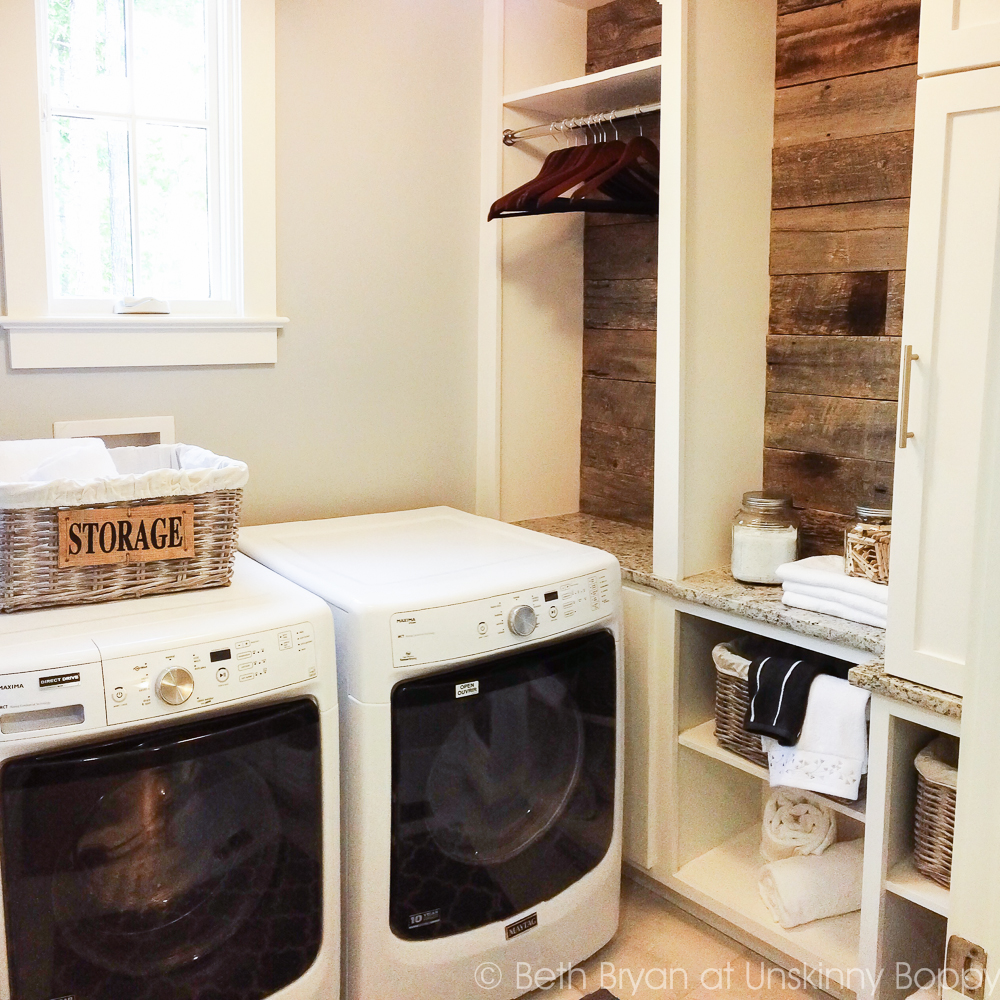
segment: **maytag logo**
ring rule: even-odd
[[[0,684],[0,689],[5,691],[12,690],[24,689],[24,683],[16,683],[14,684]]]
[[[505,927],[506,939],[508,940],[538,925],[537,911]]]

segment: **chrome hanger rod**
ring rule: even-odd
[[[658,102],[625,109],[611,111],[587,116],[565,119],[547,124],[526,127],[518,130],[505,129],[503,133],[503,143],[509,146],[526,139],[543,137],[547,135],[555,136],[570,130],[584,128],[598,124],[619,121],[626,121],[631,118],[658,112],[662,105]]]

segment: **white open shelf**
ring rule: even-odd
[[[891,867],[885,881],[885,889],[895,894],[945,917],[949,917],[950,899],[950,891],[921,874],[916,868],[911,855]]]
[[[754,825],[712,850],[688,863],[677,872],[676,879],[692,890],[691,897],[791,957],[811,968],[849,971],[858,967],[860,911],[815,921],[787,930],[774,921],[759,895],[758,876],[764,864],[759,852],[760,826]],[[847,988],[856,987],[858,983],[843,983]]]
[[[698,726],[683,732],[678,736],[678,741],[681,745],[755,776],[766,782],[770,779],[767,768],[756,764],[721,746],[716,739],[714,718]],[[825,796],[820,796],[835,811],[864,823],[866,818],[866,800],[861,799],[854,803],[846,804]]]
[[[661,56],[578,78],[528,90],[505,96],[503,102],[505,107],[549,117],[555,120],[617,110],[660,101]]]

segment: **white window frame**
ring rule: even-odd
[[[218,47],[222,58],[243,69],[240,85],[219,94],[218,110],[233,137],[229,152],[221,149],[220,172],[234,178],[220,199],[221,211],[231,214],[231,237],[221,249],[219,267],[232,273],[230,293],[225,302],[172,303],[172,315],[116,315],[80,300],[56,300],[52,293],[55,273],[45,232],[46,207],[43,111],[38,44],[41,34],[38,0],[5,0],[4,31],[0,31],[0,169],[5,248],[3,260],[9,314],[0,316],[0,331],[7,333],[9,369],[67,369],[275,364],[277,357],[277,335],[288,319],[276,315],[274,68],[274,0],[216,0],[227,43]]]

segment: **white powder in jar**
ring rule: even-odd
[[[798,530],[795,526],[769,528],[736,524],[733,529],[731,573],[738,580],[749,583],[777,584],[781,582],[774,573],[779,565],[796,560],[797,552]]]

